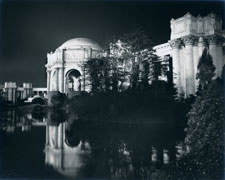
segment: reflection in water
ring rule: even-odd
[[[46,129],[45,164],[52,166],[60,173],[68,177],[103,178],[112,178],[117,179],[134,178],[151,179],[156,172],[158,173],[163,164],[167,164],[171,161],[179,158],[183,152],[181,148],[181,145],[177,144],[177,140],[182,139],[175,136],[175,129],[164,126],[160,127],[153,127],[146,125],[128,125],[87,122],[75,121],[73,124],[66,122],[58,124],[52,125],[47,124]]]
[[[77,174],[79,170],[84,164],[82,157],[83,154],[88,155],[90,152],[90,148],[89,143],[80,141],[78,145],[76,147],[72,147],[68,146],[65,140],[65,129],[66,123],[62,123],[57,126],[51,125],[47,125],[46,128],[46,135],[45,156],[45,163],[54,167],[57,171],[66,176],[72,177],[77,176]]]
[[[23,114],[23,113],[16,110],[10,110],[12,111],[8,111],[1,113],[1,126],[4,131],[8,133],[14,133],[16,129],[19,129],[24,132],[26,131],[30,131],[31,129],[32,123],[35,127],[35,125],[40,125],[34,122],[36,121],[32,121],[33,119],[31,113],[29,113]],[[42,123],[40,122],[40,124],[44,124]]]
[[[25,140],[29,134],[23,132],[44,133],[44,131],[35,131],[34,125],[45,129],[45,138],[41,142],[40,146],[43,150],[35,151],[37,147],[33,148],[35,155],[39,157],[43,157],[43,162],[36,162],[38,166],[43,167],[43,170],[35,170],[38,172],[28,176],[31,178],[37,176],[37,173],[45,173],[46,177],[50,175],[44,169],[51,169],[55,173],[54,177],[93,178],[133,179],[162,179],[166,177],[162,167],[180,158],[185,152],[184,147],[178,143],[182,140],[183,136],[173,125],[164,124],[153,124],[149,125],[133,124],[105,123],[75,120],[77,115],[67,113],[65,110],[49,110],[40,114],[29,111],[24,112],[14,111],[10,111],[6,112],[1,115],[2,130],[7,134],[17,134],[21,141]],[[22,153],[27,151],[27,145],[19,146]],[[8,158],[4,158],[4,162],[12,167],[12,160],[7,163]],[[30,165],[26,164],[25,174],[29,172]],[[13,178],[21,177],[16,172],[16,165]],[[33,153],[28,153],[28,160],[22,162],[27,163],[31,157]],[[6,148],[5,152],[8,156],[12,156],[7,150]],[[30,139],[35,145],[37,140]],[[36,138],[42,134],[35,134]],[[13,159],[16,163],[18,159]],[[6,142],[8,140],[6,136]],[[31,144],[28,146],[34,146]]]

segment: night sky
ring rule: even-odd
[[[46,56],[48,52],[53,51],[63,43],[71,38],[84,37],[94,40],[102,46],[106,44],[107,38],[114,34],[118,35],[127,31],[135,25],[139,25],[143,27],[149,35],[155,44],[166,43],[170,37],[170,19],[180,17],[189,12],[196,17],[199,14],[203,16],[207,15],[212,11],[224,18],[224,4],[222,1],[216,2],[209,1],[201,2],[185,2],[141,1],[134,1],[130,2],[126,1],[79,1],[67,1],[63,0],[59,1],[46,1],[42,0],[36,1],[15,1],[9,0],[7,1],[1,1],[1,24],[0,29],[1,35],[0,44],[1,42],[0,63],[0,85],[7,81],[13,81],[20,85],[24,82],[30,82],[37,87],[46,87],[46,70],[44,66],[46,63]]]

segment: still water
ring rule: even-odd
[[[1,140],[0,157],[0,178],[91,178],[136,179],[154,179],[157,173],[161,175],[165,173],[162,168],[177,160],[181,157],[184,151],[180,143],[184,137],[183,130],[178,128],[174,125],[163,123],[159,123],[140,124],[128,122],[124,123],[116,122],[98,122],[75,120],[74,115],[70,112],[49,110],[45,112],[21,111],[10,110],[1,114],[1,132],[0,136]]]

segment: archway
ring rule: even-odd
[[[76,69],[73,69],[69,70],[66,74],[66,86],[67,92],[70,91],[80,91],[81,89],[81,78],[80,80],[81,75],[80,71]]]

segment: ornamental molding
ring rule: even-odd
[[[195,42],[198,41],[198,38],[194,36],[190,35],[191,36],[186,36],[182,38],[183,43],[186,45],[194,45]]]
[[[181,39],[177,39],[169,41],[169,43],[172,49],[179,49],[181,46]]]

